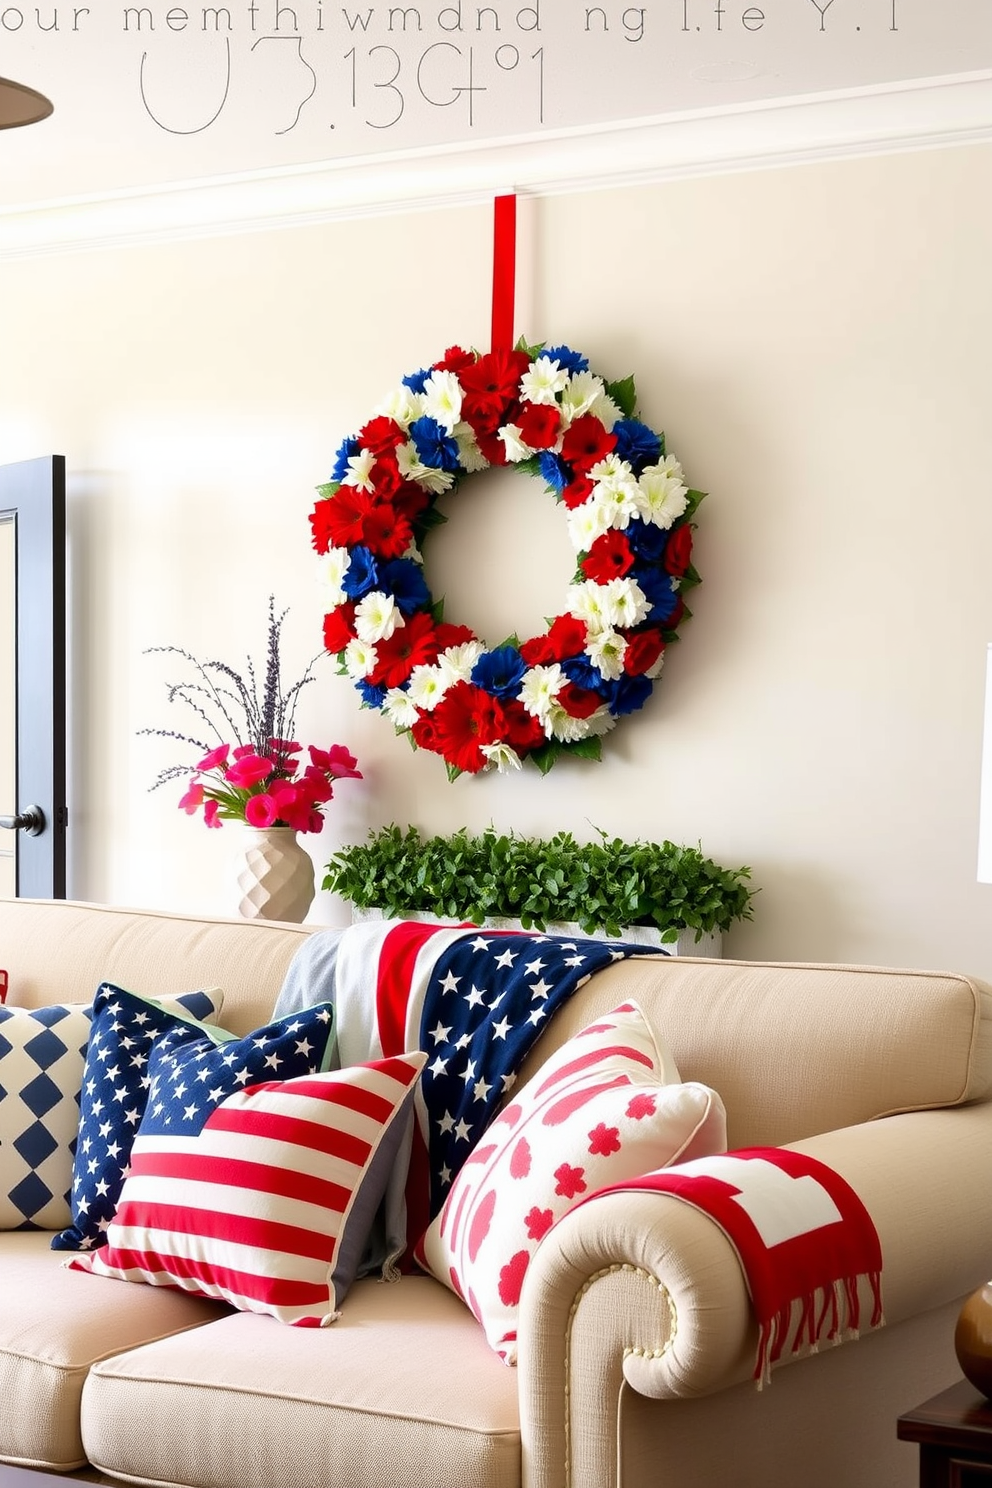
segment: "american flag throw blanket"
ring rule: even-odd
[[[754,1376],[759,1388],[770,1380],[771,1366],[780,1360],[787,1345],[792,1353],[858,1337],[861,1326],[862,1284],[870,1297],[869,1329],[883,1324],[881,1289],[882,1254],[876,1229],[860,1198],[843,1178],[823,1162],[791,1149],[755,1147],[695,1160],[615,1185],[615,1190],[659,1192],[672,1195],[708,1214],[723,1230],[737,1252],[759,1324],[759,1340]],[[602,1189],[581,1202],[590,1202],[611,1189]]]
[[[274,1011],[278,1017],[324,1000],[334,1003],[338,1062],[342,1068],[420,1048],[430,1056],[418,1088],[414,1129],[393,1171],[384,1206],[383,1224],[363,1262],[362,1273],[380,1269],[388,1276],[439,1212],[453,1179],[515,1081],[516,1071],[554,1011],[595,973],[621,959],[668,953],[631,944],[395,920],[362,923],[310,936],[295,956]]]

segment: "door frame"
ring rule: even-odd
[[[0,513],[13,515],[15,529],[16,641],[16,811],[39,804],[46,818],[45,830],[36,836],[17,833],[16,892],[20,897],[65,898],[67,850],[66,755],[66,596],[65,461],[63,456],[50,456],[0,466]]]

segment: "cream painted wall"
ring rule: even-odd
[[[990,152],[978,145],[523,202],[517,330],[580,347],[605,376],[637,375],[642,411],[709,495],[700,511],[696,555],[704,583],[654,699],[609,738],[604,764],[448,783],[437,758],[412,753],[325,662],[300,711],[304,738],[353,746],[367,774],[362,787],[342,788],[327,831],[308,842],[321,865],[337,843],[391,819],[437,830],[488,824],[544,833],[563,827],[694,841],[723,863],[753,865],[756,919],[726,937],[728,955],[952,966],[992,977],[992,892],[974,880],[985,644],[992,636],[992,430],[987,414],[992,358]],[[174,674],[143,649],[168,642],[236,662],[262,649],[267,593],[290,605],[286,651],[293,676],[320,640],[320,607],[308,549],[307,511],[337,447],[399,378],[457,342],[488,342],[490,209],[468,206],[399,217],[9,263],[0,279],[0,459],[63,451],[70,472],[73,894],[102,900],[226,911],[231,829],[210,833],[145,788],[171,751],[136,735],[142,725],[169,726],[163,682]],[[448,590],[448,616],[475,622],[493,640],[556,609],[569,570],[559,516],[536,482],[501,484],[513,515],[499,522],[496,479],[475,481],[428,563],[436,592]],[[344,908],[322,895],[313,917],[340,922]]]

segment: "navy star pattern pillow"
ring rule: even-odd
[[[99,988],[92,1006],[92,1021],[78,1099],[78,1128],[69,1201],[72,1222],[51,1240],[53,1250],[88,1249],[103,1242],[104,1231],[116,1207],[133,1140],[147,1101],[149,1053],[156,1040],[170,1030],[181,1029],[184,1038],[195,1038],[205,1030],[204,1020],[218,1015],[224,998],[218,989],[195,991],[159,1001],[106,983]],[[218,1029],[213,1030],[215,1037],[231,1037]]]
[[[172,1094],[186,1101],[185,1110],[198,1106],[204,1087],[212,1102],[233,1091],[274,1079],[282,1080],[325,1070],[330,1056],[333,1015],[328,1003],[276,1020],[242,1038],[174,1013],[164,1021],[151,1015],[152,1004],[110,987],[104,1028],[93,1027],[83,1085],[83,1105],[73,1187],[73,1225],[53,1239],[53,1249],[90,1250],[103,1246],[128,1173],[131,1150],[154,1088],[150,1069],[167,1066],[174,1076]],[[152,1097],[152,1115],[159,1101]]]

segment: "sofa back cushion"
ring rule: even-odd
[[[274,922],[228,919],[135,910],[65,901],[0,900],[0,953],[9,976],[8,1005],[40,1006],[52,1003],[91,1002],[98,987],[107,980],[146,996],[165,996],[180,987],[217,986],[224,992],[223,1026],[240,1036],[268,1022],[288,964],[302,941],[314,928]]]
[[[727,1109],[729,1146],[777,1145],[896,1112],[954,1105],[992,1095],[992,989],[980,981],[956,974],[867,967],[658,958],[623,961],[597,975],[571,999],[545,1030],[519,1073],[526,1081],[557,1048],[593,1018],[627,999],[636,1001],[668,1041],[683,1080],[700,1082],[718,1091]]]

